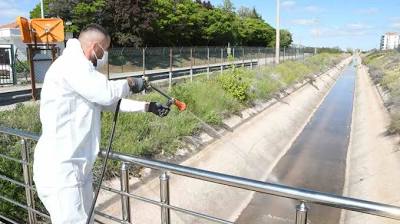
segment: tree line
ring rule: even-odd
[[[44,0],[46,17],[59,17],[65,21],[71,21],[72,25],[66,27],[66,31],[73,32],[76,36],[84,26],[91,23],[97,23],[105,27],[111,34],[113,45],[118,46],[133,46],[137,47],[152,46],[225,46],[229,43],[233,46],[238,45],[275,47],[275,29],[264,20],[255,8],[240,7],[236,10],[231,0],[225,0],[221,6],[215,6],[208,1],[200,0]],[[286,30],[281,30],[281,47],[288,47],[292,42],[292,34]],[[38,3],[30,13],[31,18],[40,17],[40,6]]]

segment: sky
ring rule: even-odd
[[[380,39],[381,35],[387,32],[400,32],[400,0],[281,0],[281,27],[289,30],[293,35],[294,43],[308,46],[329,47],[339,47],[343,49],[350,48],[359,48],[365,50],[379,47]],[[40,0],[0,0],[0,25],[14,21],[17,15],[29,17],[29,12]],[[276,5],[276,0],[232,0],[236,9],[240,8],[240,6],[253,7],[262,15],[263,19],[271,25],[275,27]],[[224,0],[210,0],[215,5],[221,5]]]
[[[387,32],[400,32],[400,0],[281,0],[281,27],[289,30],[293,35],[294,43],[308,46],[329,47],[339,47],[343,49],[352,48],[357,48],[365,50],[379,47],[381,35]],[[240,6],[253,7],[262,15],[264,20],[274,27],[276,24],[276,0],[231,0],[237,10]],[[210,0],[215,5],[221,5],[224,0]]]

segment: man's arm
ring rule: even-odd
[[[76,68],[66,68],[71,72],[67,72],[64,81],[68,87],[89,101],[97,104],[105,106],[115,104],[120,98],[126,97],[130,95],[130,87],[127,80],[123,80],[109,81],[104,75],[89,67],[81,64],[82,69],[79,69],[79,65],[76,65]]]
[[[120,112],[147,112],[149,103],[148,102],[131,100],[129,99],[122,99],[121,101],[120,108]],[[116,108],[118,102],[108,106],[102,106],[102,110],[105,111],[109,111],[114,112]]]

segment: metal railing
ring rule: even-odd
[[[169,79],[169,85],[171,85],[171,80],[184,75],[188,75],[192,81],[193,74],[200,73],[205,73],[209,76],[213,72],[219,71],[221,72],[225,69],[234,66],[251,68],[256,65],[274,64],[274,54],[275,50],[272,48],[235,46],[237,47],[170,47],[128,48],[113,48],[109,50],[109,58],[107,66],[101,71],[106,74],[109,79],[119,79],[131,76],[148,76],[150,80]],[[301,59],[314,54],[314,52],[301,48],[281,48],[280,61],[293,60]]]
[[[121,198],[122,218],[115,217],[96,210],[96,214],[109,220],[121,223],[132,223],[130,211],[131,204],[129,198],[131,198],[155,205],[160,207],[161,211],[161,215],[160,220],[162,224],[167,224],[171,223],[170,211],[172,210],[190,215],[218,223],[234,223],[230,221],[178,207],[170,204],[169,195],[169,183],[170,177],[169,173],[228,186],[296,200],[299,202],[294,209],[296,214],[295,224],[306,224],[309,210],[308,204],[317,204],[384,217],[396,220],[400,220],[400,207],[342,196],[316,191],[265,182],[199,169],[154,160],[139,158],[119,153],[114,152],[110,155],[110,159],[121,162],[121,189],[115,189],[110,187],[102,186],[102,189],[118,194]],[[24,183],[18,182],[0,174],[0,179],[24,187],[27,201],[26,205],[9,198],[0,195],[0,200],[6,201],[26,210],[28,214],[28,223],[37,223],[37,216],[48,218],[50,217],[35,208],[32,195],[36,192],[32,182],[32,177],[29,171],[29,150],[26,144],[27,140],[37,141],[39,136],[28,132],[4,127],[0,127],[0,133],[21,138],[21,152],[22,160],[13,158],[6,155],[0,154],[1,158],[10,160],[22,164],[23,168]],[[129,165],[138,165],[161,171],[159,178],[160,182],[160,201],[154,200],[133,194],[129,192],[129,186],[128,169]],[[0,218],[12,223],[17,223],[0,213]],[[100,156],[104,156],[105,152],[101,151]]]

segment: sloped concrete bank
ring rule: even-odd
[[[180,164],[187,166],[260,180],[265,180],[277,162],[286,152],[312,116],[334,83],[337,76],[341,73],[341,69],[334,67],[317,78],[312,85],[302,85],[294,92],[282,100],[267,102],[254,108],[246,110],[242,118],[234,117],[225,122],[227,126],[234,128],[231,132],[224,132],[220,139],[214,141],[199,152]],[[234,221],[251,199],[253,192],[200,181],[171,174],[170,185],[170,203],[175,206]],[[131,200],[131,212],[134,223],[145,224],[160,223],[160,207],[144,203],[137,200]],[[156,178],[130,190],[134,194],[159,201],[159,180]],[[116,217],[120,217],[120,201],[114,195],[103,192],[100,200],[102,211]],[[171,211],[171,217],[172,223],[207,223],[207,222],[184,214]],[[351,58],[347,58],[337,66],[341,68],[350,63]],[[119,181],[111,181],[110,184],[119,189]]]
[[[344,194],[348,196],[368,200],[400,206],[400,181],[399,177],[400,167],[400,149],[398,143],[400,139],[399,136],[388,136],[385,131],[390,122],[389,114],[385,108],[382,99],[370,78],[366,66],[359,64],[358,71],[353,108],[352,133],[351,131],[350,141],[347,158],[347,166],[345,188]],[[399,221],[353,212],[343,212],[341,223],[350,224],[382,224],[399,223]]]

